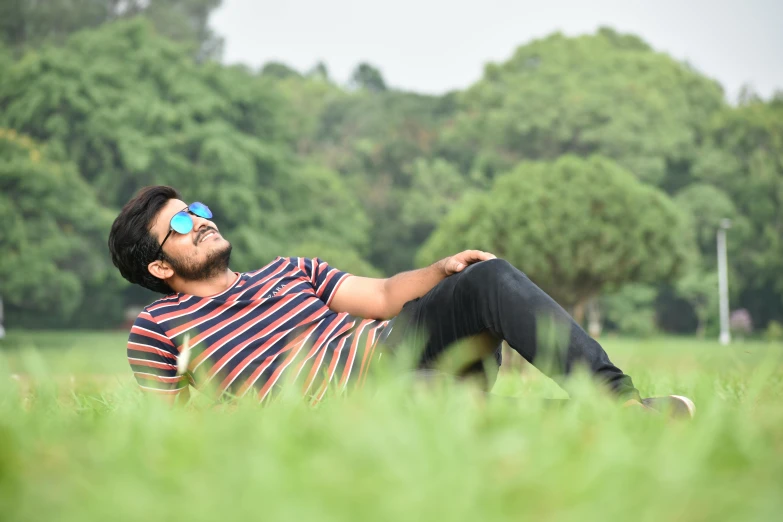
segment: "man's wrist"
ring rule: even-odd
[[[448,258],[443,258],[432,265],[439,275],[444,278],[447,276],[446,269],[446,262]]]

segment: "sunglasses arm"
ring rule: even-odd
[[[159,258],[160,254],[162,251],[163,246],[173,230],[173,228],[170,228],[169,231],[162,242],[156,254],[153,259],[153,260],[157,260]]]

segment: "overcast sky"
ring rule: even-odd
[[[304,71],[323,59],[334,79],[344,83],[357,63],[364,60],[380,68],[388,84],[398,88],[436,94],[464,88],[480,78],[485,62],[506,60],[519,45],[558,30],[570,35],[592,32],[602,25],[639,35],[658,50],[665,51],[679,59],[687,60],[703,73],[722,82],[732,102],[743,84],[748,84],[766,98],[783,86],[783,0],[559,0],[541,1],[515,0],[399,0],[382,2],[373,0],[223,0],[223,5],[212,17],[212,27],[225,38],[224,61],[257,67],[270,60],[278,60]]]

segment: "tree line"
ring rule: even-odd
[[[705,333],[717,327],[715,234],[721,219],[730,218],[729,251],[732,309],[746,308],[757,330],[783,318],[783,95],[765,101],[746,91],[738,105],[728,104],[720,84],[635,37],[606,29],[576,38],[555,34],[520,46],[506,62],[488,64],[481,79],[464,90],[433,96],[392,89],[375,66],[359,63],[348,86],[335,82],[322,62],[303,72],[281,63],[268,63],[258,71],[214,61],[217,38],[205,22],[216,1],[105,2],[83,0],[82,7],[104,6],[106,13],[82,25],[51,21],[60,3],[17,2],[16,24],[0,25],[0,214],[0,289],[10,327],[112,327],[122,322],[125,310],[155,297],[124,283],[111,265],[105,245],[109,226],[120,207],[143,185],[168,184],[209,205],[234,247],[233,269],[251,270],[279,255],[319,256],[340,269],[378,277],[419,266],[463,248],[484,248],[510,260],[581,319],[583,310],[599,310],[608,327],[636,335],[662,330]],[[189,33],[164,21],[192,13]]]

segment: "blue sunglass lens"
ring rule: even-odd
[[[184,234],[188,233],[192,230],[193,226],[193,221],[191,217],[185,212],[178,212],[171,220],[171,228],[180,234]]]
[[[205,219],[209,219],[213,217],[212,213],[208,207],[202,203],[198,202],[194,202],[189,205],[189,210],[194,214],[200,217]]]

